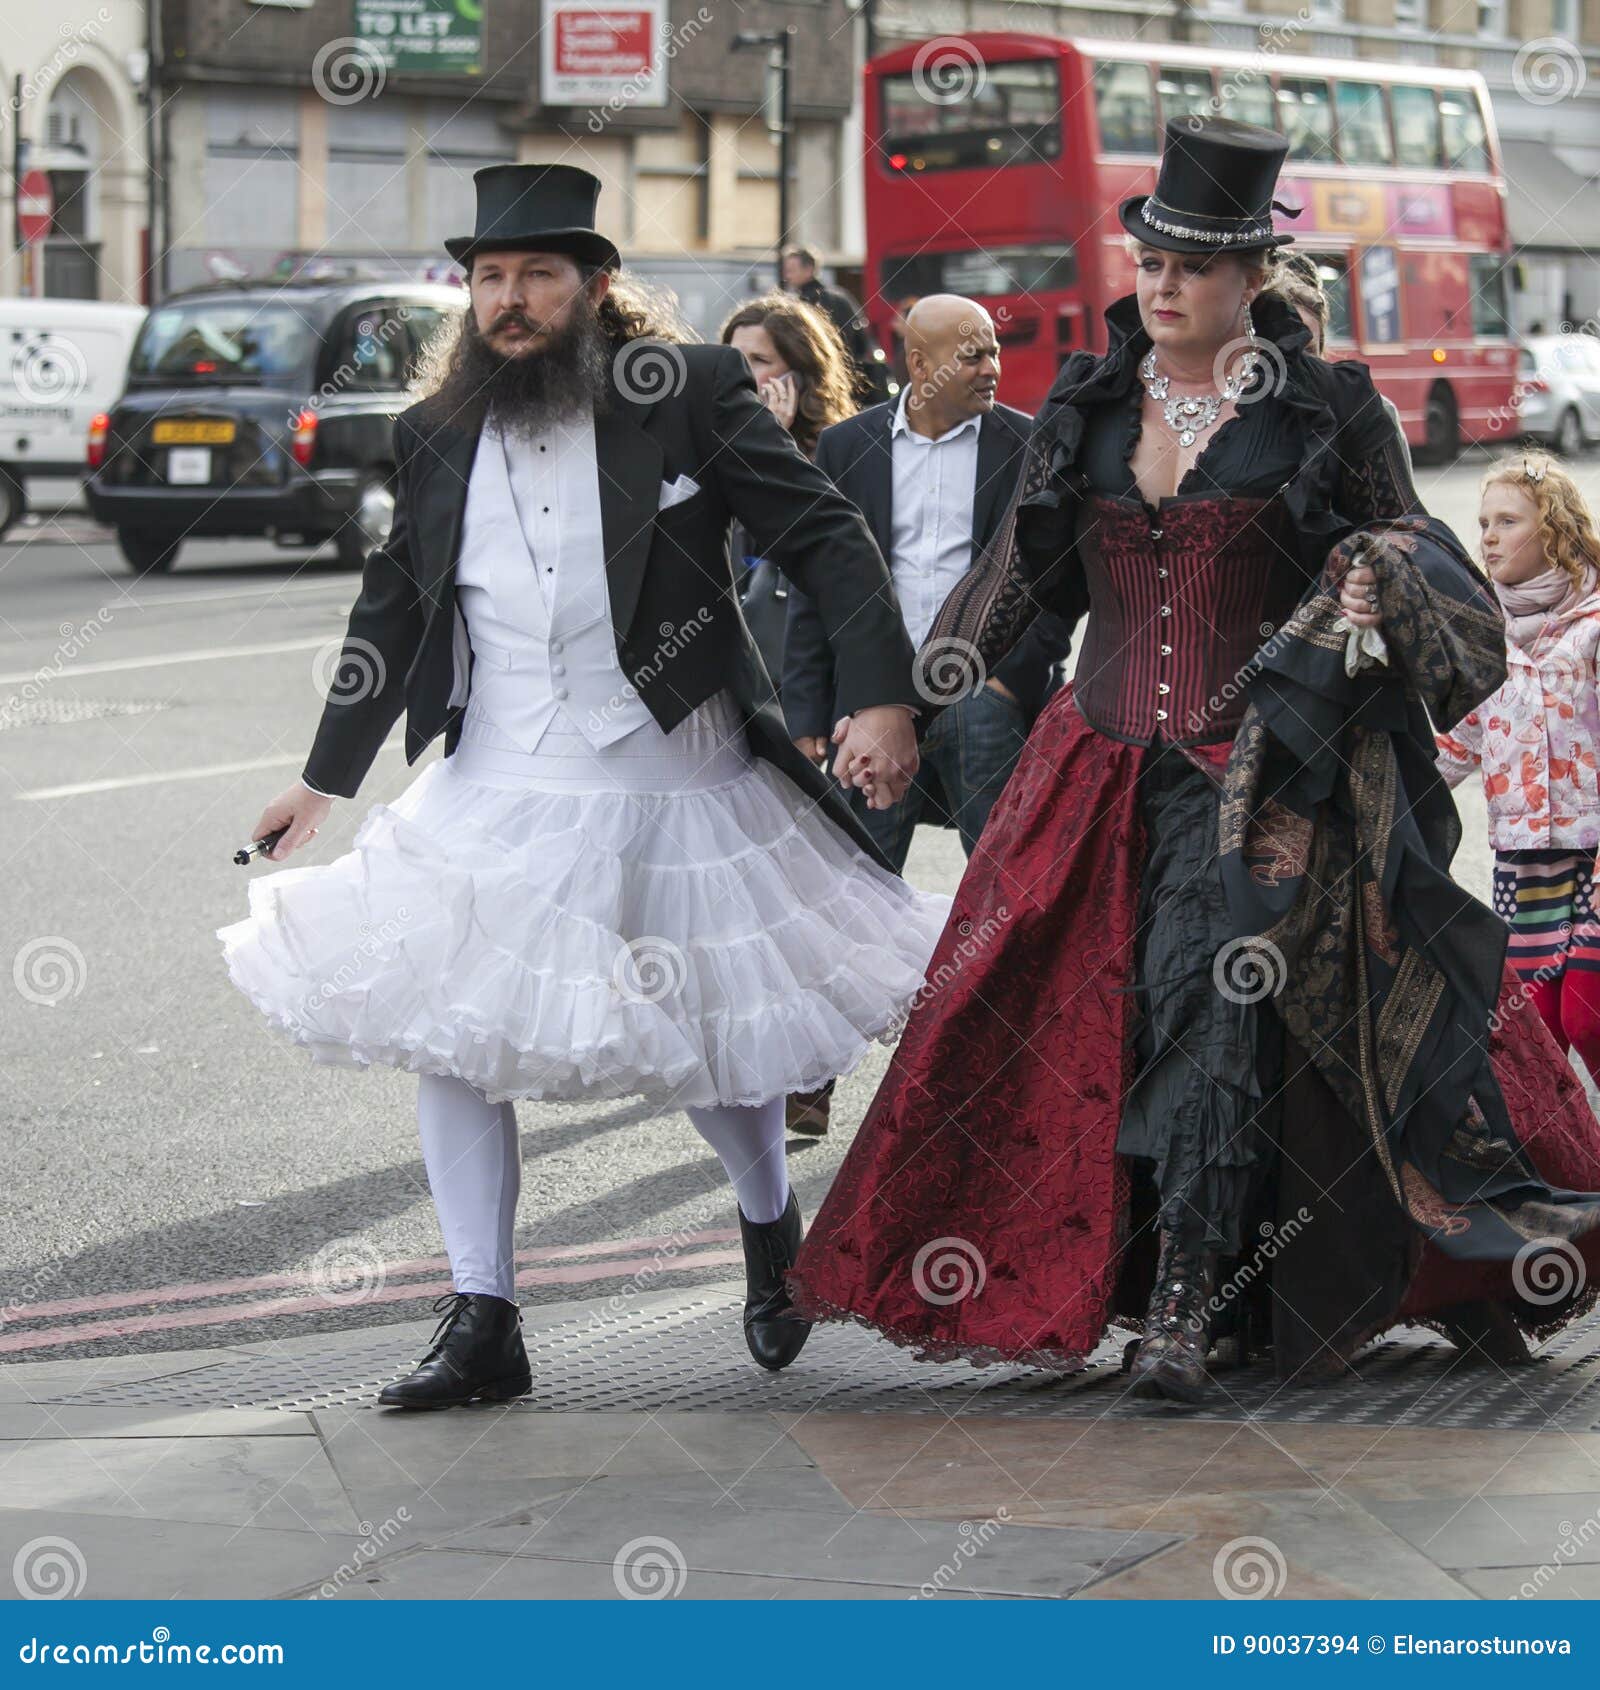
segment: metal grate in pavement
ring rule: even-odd
[[[542,1319],[536,1308],[523,1311],[534,1380],[533,1394],[516,1405],[520,1411],[676,1410],[847,1411],[1069,1418],[1151,1418],[1186,1412],[1127,1397],[1118,1365],[1123,1340],[1107,1343],[1086,1368],[1070,1377],[1017,1368],[917,1363],[905,1352],[857,1327],[818,1328],[798,1362],[782,1374],[765,1374],[747,1358],[739,1327],[740,1291],[716,1285],[618,1307],[614,1302]],[[1511,1372],[1463,1363],[1454,1348],[1428,1334],[1404,1334],[1365,1352],[1356,1379],[1321,1389],[1285,1387],[1263,1366],[1219,1375],[1216,1400],[1188,1413],[1191,1418],[1352,1425],[1584,1431],[1600,1429],[1600,1321],[1600,1314],[1555,1339],[1533,1366]],[[408,1371],[423,1350],[430,1326],[369,1329],[257,1347],[181,1373],[101,1386],[53,1399],[193,1408],[234,1406],[292,1410],[371,1406],[380,1385]]]

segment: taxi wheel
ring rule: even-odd
[[[4,535],[26,512],[26,501],[22,483],[4,469],[0,469],[0,536]]]
[[[164,533],[119,527],[116,532],[120,550],[130,570],[137,575],[162,574],[169,572],[177,558],[181,545],[181,538]]]
[[[392,482],[385,476],[373,474],[362,481],[352,513],[336,536],[336,545],[340,563],[354,570],[363,566],[369,553],[386,542],[393,525],[395,506],[395,494]]]

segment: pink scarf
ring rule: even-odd
[[[1550,618],[1569,611],[1595,592],[1600,577],[1592,566],[1586,565],[1581,583],[1575,585],[1566,571],[1557,565],[1517,584],[1493,583],[1507,620],[1507,638],[1521,648],[1527,648],[1543,629]]]

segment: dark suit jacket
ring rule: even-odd
[[[913,653],[883,560],[861,515],[803,455],[761,401],[742,355],[730,347],[634,343],[665,362],[655,398],[627,397],[615,387],[596,421],[602,524],[611,611],[621,666],[660,726],[668,731],[721,687],[730,689],[754,752],[777,766],[876,862],[884,861],[835,782],[794,749],[768,678],[738,609],[728,549],[729,523],[737,516],[760,547],[816,603],[838,659],[839,694],[848,709],[920,702],[912,680]],[[447,755],[456,747],[464,710],[449,703],[454,683],[454,581],[468,481],[483,422],[481,414],[440,415],[437,396],[409,408],[396,419],[397,506],[389,540],[369,556],[336,678],[305,769],[306,781],[325,792],[352,797],[393,724],[405,712],[408,763],[442,732]],[[661,486],[684,475],[699,485],[693,496],[659,510]],[[636,394],[652,372],[641,359],[638,376],[623,383]]]
[[[883,556],[889,557],[893,531],[891,426],[896,406],[885,402],[822,431],[815,462],[862,512]],[[835,650],[819,608],[804,591],[790,591],[781,692],[786,721],[793,736],[828,735],[848,707]],[[980,420],[973,516],[973,559],[977,558],[1001,522],[1018,479],[1032,419],[1020,411],[998,404]],[[1054,665],[1068,654],[1072,628],[1055,615],[1043,613],[992,674],[1015,694],[1031,722],[1055,686]]]

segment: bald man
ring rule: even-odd
[[[905,318],[906,384],[895,401],[873,407],[822,432],[815,461],[863,513],[889,564],[901,612],[912,642],[920,646],[944,600],[998,526],[1016,485],[1031,419],[997,402],[1001,349],[985,308],[958,295],[938,294],[920,298]],[[903,801],[890,810],[869,810],[859,792],[852,795],[858,813],[893,866],[902,869],[918,819],[956,826],[968,855],[1014,767],[1035,716],[1059,682],[1059,665],[1071,642],[1066,624],[1042,614],[983,687],[935,717],[921,746],[921,769]],[[830,753],[828,737],[840,716],[828,636],[812,603],[791,587],[781,692],[789,730],[803,753],[819,762]]]

